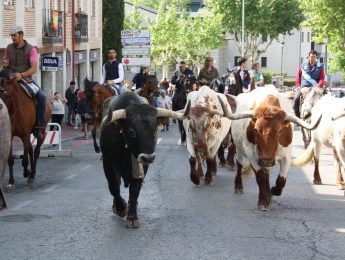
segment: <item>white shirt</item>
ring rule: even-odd
[[[124,79],[124,69],[122,63],[119,63],[118,68],[119,78],[112,80],[114,84],[116,84],[121,83]],[[103,66],[103,70],[102,77],[100,83],[100,84],[104,84],[105,82],[106,75],[105,64]]]
[[[171,110],[172,105],[172,101],[170,97],[167,94],[164,99],[162,96],[158,97],[158,102],[159,108],[163,108]]]
[[[52,106],[52,114],[62,114],[66,113],[64,111],[64,105],[62,101],[60,100],[62,99],[53,99]]]

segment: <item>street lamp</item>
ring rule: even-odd
[[[285,43],[284,40],[281,42],[281,64],[280,75],[283,76],[283,60],[284,46]]]
[[[241,47],[241,55],[243,58],[244,54],[244,37],[245,21],[245,0],[242,0],[242,32]]]
[[[328,51],[327,50],[328,39],[326,36],[323,40],[323,41],[325,45],[325,59],[324,64],[325,64],[324,68],[326,76],[327,74],[327,70],[328,62],[327,57],[328,59],[327,54]]]

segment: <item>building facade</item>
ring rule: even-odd
[[[0,6],[0,15],[2,18],[0,28],[0,60],[2,61],[6,46],[11,43],[10,30],[15,25],[19,25],[23,27],[24,31],[24,39],[37,48],[39,56],[39,65],[38,72],[34,78],[45,92],[48,97],[53,95],[56,90],[63,94],[68,85],[71,80],[76,81],[79,88],[83,89],[82,81],[87,76],[90,80],[100,81],[102,65],[102,1],[92,0],[2,0]],[[59,57],[59,71],[47,71],[41,66],[43,57]]]

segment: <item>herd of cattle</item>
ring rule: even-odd
[[[144,177],[148,170],[148,165],[154,161],[157,138],[157,123],[159,118],[171,118],[182,120],[187,133],[187,148],[189,157],[191,181],[198,186],[202,178],[207,185],[212,184],[212,178],[216,173],[217,169],[216,156],[219,148],[232,144],[236,146],[237,172],[234,185],[236,193],[243,193],[242,175],[249,170],[253,170],[259,187],[258,210],[269,210],[272,195],[280,196],[285,185],[288,171],[291,165],[304,165],[314,157],[315,167],[320,182],[318,163],[321,144],[332,147],[335,155],[339,162],[338,169],[340,173],[339,183],[343,184],[340,170],[345,164],[345,102],[330,95],[323,96],[314,106],[311,113],[311,122],[307,123],[293,114],[289,100],[273,86],[258,88],[248,93],[242,93],[236,97],[215,92],[207,86],[203,86],[197,91],[190,92],[187,97],[187,104],[183,110],[174,112],[169,110],[155,108],[147,104],[143,99],[133,92],[124,93],[107,101],[105,113],[101,127],[100,142],[103,159],[103,166],[110,192],[113,197],[113,212],[121,217],[126,217],[126,226],[132,228],[138,228],[137,203]],[[292,162],[293,123],[312,131],[311,142],[303,155]],[[277,161],[280,167],[279,173],[274,186],[270,188],[269,177],[270,171]],[[129,187],[129,197],[128,204],[122,197],[120,193],[121,178],[124,182],[125,187]],[[3,197],[0,191],[0,209],[6,206]],[[0,185],[3,175],[3,171],[1,167],[4,162],[0,160]],[[205,160],[207,167],[204,177],[202,165]],[[3,130],[0,136],[0,146],[3,139]],[[4,122],[0,112],[0,123]]]

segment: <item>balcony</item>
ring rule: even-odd
[[[49,44],[62,43],[63,41],[63,13],[64,12],[50,9],[44,9],[43,12],[43,43]]]
[[[83,42],[87,42],[88,40],[88,15],[79,12],[75,14],[75,37],[76,41]]]

